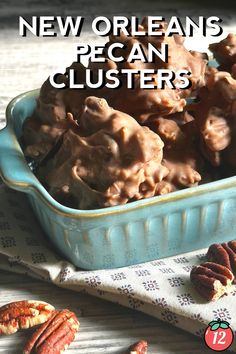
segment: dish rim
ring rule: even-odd
[[[27,193],[32,193],[39,197],[41,201],[57,214],[67,217],[79,219],[84,218],[92,218],[123,214],[122,213],[136,211],[143,208],[153,206],[158,206],[163,204],[176,202],[180,200],[188,199],[192,197],[203,195],[209,192],[216,192],[225,189],[236,187],[236,176],[230,177],[181,190],[169,193],[165,195],[152,197],[136,201],[122,205],[119,205],[105,208],[85,210],[71,208],[63,205],[56,201],[47,191],[33,173],[28,166],[13,127],[14,118],[12,113],[18,102],[27,97],[37,97],[39,93],[39,89],[35,89],[20,94],[11,100],[8,104],[6,110],[6,125],[0,132],[7,131],[7,133],[11,138],[11,147],[14,142],[14,150],[18,152],[18,159],[23,159],[25,167],[25,173],[27,170],[27,174],[32,176],[32,183],[28,182],[22,182],[11,180],[5,177],[0,168],[0,176],[6,185],[14,189],[20,189]]]

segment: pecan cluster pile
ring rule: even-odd
[[[163,42],[168,43],[169,53],[168,64],[158,59],[151,63],[143,63],[137,60],[132,63],[123,62],[117,63],[109,59],[104,63],[89,63],[88,67],[94,71],[95,82],[97,69],[101,67],[105,70],[126,68],[167,69],[176,70],[184,68],[191,72],[190,79],[193,85],[186,90],[166,88],[162,89],[141,89],[139,83],[140,78],[136,74],[133,89],[127,89],[127,75],[120,80],[124,82],[119,89],[110,89],[106,87],[99,89],[55,89],[48,80],[42,85],[35,112],[25,121],[23,129],[23,138],[26,156],[37,162],[36,175],[54,198],[68,206],[81,209],[88,209],[113,206],[178,190],[234,175],[236,166],[236,35],[231,34],[225,39],[218,43],[209,46],[219,64],[218,68],[211,67],[205,54],[186,50],[182,36],[166,37],[142,37],[127,36],[122,33],[117,37],[110,37],[103,54],[106,59],[106,49],[116,41],[125,44],[128,57],[133,44],[139,40],[145,53],[150,41],[159,49]],[[57,80],[67,83],[69,69],[73,68],[82,82],[85,77],[85,67],[79,63],[74,63]],[[145,18],[140,28],[145,31],[147,23]],[[153,81],[157,80],[154,74]]]
[[[193,267],[190,274],[190,279],[198,292],[201,296],[205,298],[209,301],[214,301],[218,299],[222,296],[229,293],[233,290],[232,284],[236,282],[236,241],[234,240],[227,243],[217,244],[213,244],[210,246],[206,255],[206,260],[208,261],[202,263],[198,266]]]
[[[75,335],[79,329],[79,323],[78,319],[74,313],[67,309],[61,310],[62,311],[55,310],[53,306],[47,303],[41,301],[27,300],[19,301],[8,304],[0,308],[0,335],[9,335],[14,333],[21,329],[27,329],[37,325],[41,325],[36,330],[26,344],[23,350],[24,354],[36,353],[45,354],[59,354],[66,350],[72,341],[75,339]]]
[[[139,125],[135,119],[124,113],[110,108],[105,100],[94,97],[87,97],[84,104],[84,110],[80,119],[80,134],[71,129],[64,133],[59,149],[55,152],[53,158],[43,162],[38,169],[38,175],[41,180],[46,182],[48,191],[60,201],[81,209],[86,209],[98,206],[109,206],[126,203],[131,200],[136,200],[156,195],[157,190],[162,190],[166,187],[162,180],[168,173],[168,169],[161,163],[163,155],[163,143],[159,136],[146,127]]]

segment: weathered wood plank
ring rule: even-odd
[[[79,317],[81,324],[81,328],[76,340],[68,349],[68,353],[89,354],[105,353],[113,354],[125,354],[130,344],[141,338],[147,339],[150,347],[149,354],[177,353],[182,354],[210,354],[210,351],[205,348],[203,341],[178,329],[163,323],[156,319],[132,310],[92,297],[88,295],[58,288],[50,284],[46,283],[23,276],[1,271],[0,274],[0,306],[6,303],[23,299],[38,299],[49,302],[58,308],[70,307]],[[25,332],[21,332],[8,337],[0,337],[0,353],[18,354],[31,332]]]

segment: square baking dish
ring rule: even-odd
[[[25,119],[33,112],[39,91],[35,90],[23,94],[10,101],[6,111],[7,125],[0,133],[0,174],[3,180],[9,187],[27,193],[29,200],[36,215],[46,233],[56,248],[70,261],[76,266],[85,269],[96,269],[121,267],[175,255],[205,247],[214,242],[225,242],[236,237],[236,177],[228,178],[164,195],[134,202],[125,205],[93,210],[77,210],[63,206],[51,197],[32,172],[27,163],[19,143],[22,131],[22,125]]]

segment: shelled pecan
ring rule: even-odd
[[[147,341],[143,340],[141,340],[135,343],[131,346],[130,346],[129,350],[129,354],[147,354],[148,346]]]
[[[23,353],[26,354],[34,353],[41,354],[59,354],[66,350],[67,348],[74,339],[76,333],[79,329],[79,322],[75,314],[67,309],[60,311],[54,311],[50,319],[36,330],[36,331],[28,341],[25,346]]]
[[[227,243],[218,244],[214,244],[209,247],[206,257],[209,262],[214,262],[218,264],[220,264],[226,267],[236,276],[236,241],[234,240]],[[236,283],[236,279],[234,279],[233,283]]]
[[[232,289],[232,282],[234,277],[231,271],[226,267],[222,265],[211,262],[206,262],[192,268],[190,275],[190,279],[194,285],[199,294],[205,298],[209,301],[214,301],[216,300],[225,294],[229,293]]]
[[[8,335],[12,334],[16,332],[20,329],[26,329],[43,323],[48,320],[51,316],[54,307],[47,303],[40,301],[31,300],[27,301],[19,301],[10,303],[0,307],[0,334]]]

